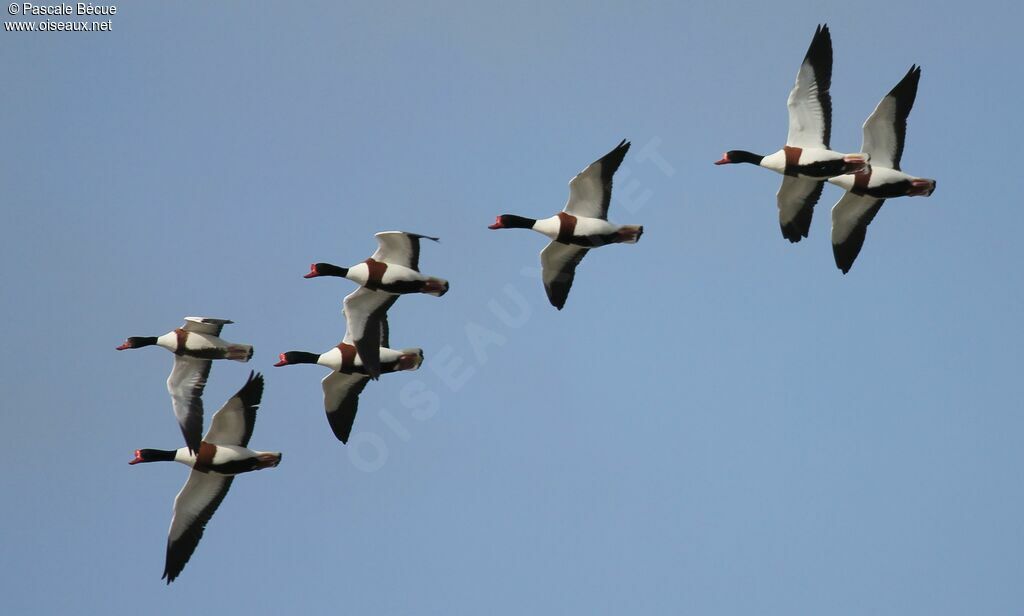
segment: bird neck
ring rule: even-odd
[[[138,452],[137,458],[141,458],[137,462],[145,463],[163,461],[175,461],[178,453],[178,451],[176,450],[143,449]]]
[[[316,266],[317,273],[321,276],[347,277],[348,273],[348,268],[342,267],[327,263],[318,263]]]
[[[529,218],[515,215],[509,215],[507,214],[502,216],[502,223],[504,227],[511,228],[532,229],[536,223],[536,219]]]
[[[317,364],[321,356],[312,352],[295,351],[284,353],[284,357],[289,364]]]
[[[748,163],[756,165],[760,165],[765,156],[746,151],[738,150],[729,153],[730,161],[736,163]]]

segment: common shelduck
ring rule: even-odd
[[[921,71],[920,67],[912,66],[906,75],[881,101],[863,125],[863,150],[871,156],[871,167],[859,173],[841,176],[827,180],[849,191],[832,208],[832,244],[836,265],[845,274],[850,270],[866,239],[866,229],[880,209],[886,198],[905,196],[930,196],[936,187],[936,180],[910,176],[899,169],[905,141],[907,119],[915,101]]]
[[[833,58],[831,39],[827,25],[820,25],[817,29],[799,70],[795,84],[788,97],[789,126],[786,144],[783,149],[766,156],[740,150],[727,151],[715,164],[744,163],[755,164],[777,172],[785,176],[777,197],[780,225],[783,236],[791,242],[797,242],[808,235],[814,206],[820,198],[824,179],[865,169],[869,157],[865,153],[845,154],[830,150],[831,118],[832,108],[830,90]]]
[[[186,317],[182,327],[158,337],[129,337],[117,350],[135,349],[155,345],[166,349],[175,354],[174,365],[167,382],[167,387],[172,399],[172,406],[189,451],[197,451],[201,438],[203,423],[202,394],[214,359],[228,359],[247,363],[252,357],[253,349],[252,345],[231,343],[219,338],[223,325],[233,323],[229,320],[203,317]]]
[[[322,380],[325,409],[329,423],[337,439],[344,443],[348,441],[357,411],[359,395],[366,386],[370,376],[354,344],[350,333],[346,333],[344,340],[329,351],[319,354],[302,351],[292,351],[280,354],[276,367],[300,364],[318,364],[329,368],[333,371]],[[418,369],[423,360],[423,350],[418,348],[396,350],[389,348],[389,334],[387,320],[385,316],[381,321],[379,345],[379,372],[384,373]]]
[[[572,284],[577,266],[590,249],[614,243],[636,243],[643,233],[643,226],[613,224],[606,219],[611,197],[613,175],[621,164],[631,144],[624,140],[611,151],[585,168],[570,181],[570,196],[562,211],[552,217],[538,220],[510,214],[499,215],[489,229],[523,228],[531,229],[553,240],[541,251],[542,278],[550,303],[559,310],[563,308]]]
[[[440,297],[448,291],[450,285],[446,280],[421,274],[419,270],[420,239],[427,239],[437,242],[438,238],[418,234],[394,231],[376,233],[378,248],[365,262],[345,268],[327,263],[315,263],[310,266],[310,271],[303,277],[310,278],[322,276],[344,277],[368,289],[394,295],[417,293],[424,293]]]
[[[196,548],[210,519],[226,495],[232,483],[234,475],[277,466],[283,457],[280,452],[255,451],[247,448],[253,429],[264,386],[263,375],[251,373],[247,382],[213,417],[210,428],[200,444],[197,454],[184,447],[174,450],[138,449],[129,464],[162,461],[177,461],[192,468],[186,483],[175,498],[172,521],[169,529],[164,573],[162,577],[169,584],[178,577]]]

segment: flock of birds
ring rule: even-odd
[[[796,82],[788,97],[789,125],[787,140],[783,149],[765,156],[741,150],[728,151],[714,164],[751,163],[785,175],[777,198],[782,235],[792,243],[808,236],[814,206],[819,199],[826,181],[847,191],[832,209],[832,244],[836,265],[845,274],[850,270],[863,245],[868,227],[886,199],[903,196],[930,196],[936,187],[935,180],[912,176],[899,169],[905,141],[907,119],[915,101],[921,70],[913,65],[902,80],[883,98],[863,125],[862,153],[846,154],[830,150],[832,104],[830,93],[833,54],[831,38],[827,25],[818,27],[798,72]]]
[[[782,235],[794,243],[807,236],[813,210],[826,181],[847,191],[832,210],[832,241],[836,264],[846,274],[862,247],[868,227],[886,198],[932,194],[936,181],[907,175],[900,170],[907,118],[915,100],[920,71],[916,66],[885,96],[863,126],[864,140],[861,153],[846,154],[830,150],[832,46],[828,26],[818,26],[788,99],[789,133],[783,150],[764,156],[740,150],[729,151],[715,164],[752,163],[785,175],[777,197]],[[196,548],[211,517],[228,492],[235,475],[278,466],[282,453],[248,449],[264,387],[263,375],[251,372],[245,384],[214,416],[204,437],[202,395],[214,360],[250,361],[254,347],[219,338],[227,319],[187,316],[182,327],[158,337],[129,337],[117,350],[157,346],[174,353],[174,364],[166,385],[186,446],[174,450],[138,449],[130,464],[174,460],[191,468],[189,477],[175,499],[163,577],[169,584],[180,574]],[[340,344],[322,353],[291,351],[280,354],[275,367],[299,364],[318,364],[332,370],[322,381],[324,408],[335,438],[347,444],[356,415],[359,395],[370,380],[377,380],[381,374],[418,369],[425,358],[421,348],[390,349],[387,312],[402,294],[445,295],[449,282],[419,272],[420,240],[438,238],[393,230],[376,234],[379,249],[363,262],[346,268],[328,263],[313,263],[305,278],[328,276],[347,278],[360,286],[343,299],[346,333]],[[540,253],[544,288],[553,307],[563,309],[578,265],[589,250],[610,244],[638,242],[643,233],[643,226],[614,224],[607,220],[613,177],[631,146],[626,140],[570,180],[570,196],[562,211],[548,218],[535,219],[509,214],[499,215],[489,229],[521,228],[534,230],[552,240]]]
[[[139,449],[130,464],[174,460],[192,468],[187,482],[176,496],[167,544],[164,574],[168,584],[179,575],[199,543],[207,523],[228,492],[234,475],[278,466],[283,454],[248,449],[264,387],[263,375],[251,372],[246,383],[213,417],[209,431],[201,437],[204,411],[202,396],[214,360],[224,359],[248,362],[254,353],[252,345],[231,343],[219,337],[228,320],[204,317],[186,317],[183,326],[159,337],[130,336],[117,350],[158,346],[174,353],[174,364],[166,385],[186,446],[175,450]],[[348,278],[360,286],[342,302],[347,329],[343,340],[332,349],[319,354],[302,351],[281,353],[275,367],[298,364],[320,364],[332,370],[322,381],[324,405],[330,427],[338,440],[347,443],[354,422],[359,396],[368,381],[386,373],[418,369],[423,360],[422,348],[390,349],[387,312],[400,295],[422,293],[440,297],[450,289],[448,281],[419,273],[420,240],[433,238],[405,232],[376,233],[379,249],[363,262],[346,268],[327,263],[313,263],[305,278],[332,276]]]

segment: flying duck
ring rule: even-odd
[[[420,239],[427,239],[437,242],[440,238],[411,233],[394,231],[376,233],[378,248],[365,262],[347,268],[325,263],[315,263],[310,266],[310,270],[304,277],[334,276],[347,278],[368,289],[394,295],[414,293],[424,293],[440,297],[448,291],[449,283],[443,279],[425,276],[419,272]]]
[[[624,140],[611,151],[585,168],[570,181],[570,196],[562,211],[552,217],[538,220],[509,214],[499,215],[489,229],[523,228],[537,231],[553,240],[541,251],[542,278],[550,303],[559,310],[563,308],[574,278],[576,268],[589,249],[615,243],[637,243],[643,232],[643,226],[613,224],[606,219],[611,197],[613,175],[621,164],[631,144]]]
[[[830,88],[833,57],[831,40],[828,25],[819,25],[799,70],[795,84],[788,97],[789,126],[786,144],[783,149],[766,156],[740,150],[727,151],[715,164],[746,163],[755,164],[777,172],[785,176],[777,198],[782,235],[791,242],[797,242],[808,235],[814,206],[820,198],[824,179],[858,171],[866,167],[869,158],[864,153],[844,154],[830,150],[831,118],[832,110]]]
[[[177,461],[192,468],[186,483],[175,498],[172,521],[169,530],[164,573],[162,577],[169,585],[181,573],[197,546],[210,519],[226,495],[233,481],[233,475],[277,466],[283,457],[280,452],[255,451],[247,448],[253,429],[264,386],[263,375],[250,373],[248,381],[213,417],[210,428],[198,449],[198,454],[185,448],[173,450],[139,449],[129,464],[163,461]]]
[[[936,187],[936,180],[915,177],[900,171],[900,163],[905,141],[907,119],[915,101],[921,70],[913,64],[907,74],[880,102],[863,125],[863,150],[871,156],[871,166],[860,173],[838,176],[827,181],[848,190],[832,209],[832,244],[836,265],[845,274],[850,270],[866,239],[866,229],[880,209],[886,198],[905,196],[930,196]]]
[[[337,439],[343,443],[347,443],[356,415],[359,395],[371,378],[353,342],[351,334],[347,332],[344,340],[335,347],[321,354],[299,351],[292,351],[280,354],[276,367],[299,364],[318,364],[329,368],[333,371],[322,380],[325,409],[329,423]],[[386,373],[418,369],[423,360],[423,350],[418,348],[396,350],[388,348],[389,340],[387,320],[385,316],[381,321],[379,345],[380,372]]]
[[[231,343],[219,338],[223,325],[233,323],[229,320],[203,317],[186,317],[183,327],[158,337],[129,337],[117,350],[135,349],[155,345],[166,349],[175,354],[173,369],[167,381],[167,387],[171,397],[173,409],[190,453],[197,451],[200,443],[203,424],[202,394],[214,359],[228,359],[247,363],[252,357],[253,349],[251,345]]]

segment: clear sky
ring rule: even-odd
[[[1022,326],[1020,156],[1020,3],[969,3],[420,3],[119,3],[111,32],[0,32],[4,136],[0,150],[3,349],[0,607],[6,613],[182,614],[185,610],[370,614],[1020,614],[1024,609]],[[914,62],[924,67],[903,159],[904,170],[939,181],[934,196],[886,202],[850,275],[835,269],[829,239],[829,210],[842,192],[826,186],[808,239],[794,246],[780,236],[775,201],[780,175],[747,166],[713,167],[725,149],[776,151],[786,138],[785,100],[816,24],[829,23],[835,47],[833,146],[857,152],[862,121]],[[265,372],[268,383],[251,445],[285,453],[281,467],[238,478],[182,576],[168,589],[160,579],[172,502],[188,473],[180,464],[127,465],[135,448],[181,446],[164,384],[173,360],[162,349],[114,352],[128,335],[158,335],[177,327],[186,314],[232,318],[224,337],[256,346],[251,364],[217,363],[206,391],[208,414],[238,388],[251,368]],[[356,263],[374,251],[373,233],[394,228],[441,236],[442,243],[423,247],[422,269],[452,281],[449,295],[405,297],[391,311],[392,343],[426,350],[421,371],[387,376],[366,388],[350,446],[335,441],[321,410],[320,367],[272,368],[282,350],[326,351],[345,334],[340,305],[352,282],[302,279],[310,262]],[[618,174],[611,220],[646,225],[640,244],[602,248],[584,261],[564,311],[548,306],[536,269],[544,238],[526,231],[487,231],[496,213],[549,216],[564,206],[569,178],[624,137],[634,144]]]

